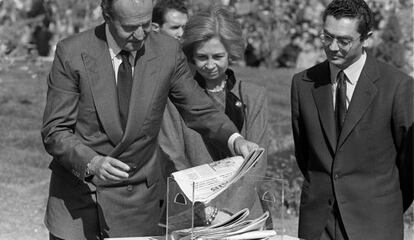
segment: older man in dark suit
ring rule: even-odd
[[[327,7],[323,16],[323,30],[321,38],[327,57],[326,61],[295,75],[292,84],[292,121],[297,162],[305,178],[302,189],[299,225],[299,237],[309,240],[329,239],[376,240],[403,239],[403,214],[412,202],[413,186],[412,126],[413,122],[413,80],[408,76],[388,65],[376,60],[364,51],[364,46],[371,33],[372,19],[372,12],[363,0],[334,0]]]
[[[161,234],[157,226],[160,218],[164,189],[157,145],[157,138],[167,98],[171,99],[189,126],[216,142],[218,146],[231,148],[237,154],[245,155],[257,145],[243,139],[237,132],[236,128],[223,113],[215,109],[211,101],[193,80],[185,58],[180,49],[179,43],[164,35],[151,32],[152,0],[102,0],[101,4],[105,23],[93,29],[68,38],[58,43],[55,57],[48,80],[48,90],[42,132],[45,149],[54,157],[50,167],[52,171],[45,221],[50,233],[50,239],[100,239],[107,237],[140,236]]]

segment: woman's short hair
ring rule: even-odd
[[[222,6],[215,6],[210,7],[195,14],[191,17],[186,25],[184,30],[182,48],[189,61],[193,62],[193,54],[195,49],[201,44],[215,37],[217,37],[227,50],[231,61],[235,61],[243,59],[245,47],[245,42],[240,24],[230,11],[229,11]]]

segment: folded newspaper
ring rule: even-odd
[[[249,214],[249,210],[246,208],[238,212],[233,215],[227,220],[217,224],[203,227],[199,227],[173,231],[171,236],[173,240],[180,240],[203,239],[203,240],[212,239],[240,240],[245,239],[261,239],[270,237],[276,235],[276,231],[272,230],[264,230],[266,220],[269,216],[269,212],[265,212],[264,214],[257,218],[252,220],[245,220]]]
[[[174,179],[180,188],[189,200],[193,202],[199,202],[208,203],[235,182],[245,175],[257,162],[263,155],[265,150],[262,148],[258,148],[250,153],[246,158],[239,156],[231,157],[210,163],[197,166],[172,173]]]

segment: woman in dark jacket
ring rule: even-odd
[[[245,43],[240,25],[230,12],[223,8],[213,7],[196,14],[191,17],[185,28],[183,38],[183,50],[195,71],[195,79],[215,103],[217,108],[225,112],[246,139],[253,142],[266,149],[265,153],[248,175],[238,181],[230,190],[225,192],[215,204],[220,210],[215,220],[222,220],[226,214],[232,214],[244,208],[250,208],[250,219],[260,216],[263,212],[256,189],[256,184],[265,174],[267,163],[268,131],[268,116],[265,89],[248,82],[242,82],[237,79],[235,74],[229,67],[230,62],[239,61],[244,57]],[[168,158],[167,174],[179,170],[223,159],[233,155],[226,149],[221,149],[193,130],[187,127],[177,110],[172,104],[168,103],[164,115],[164,119],[159,137],[161,148]]]

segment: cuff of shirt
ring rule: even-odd
[[[98,155],[96,156],[95,156],[91,159],[92,160],[88,162],[86,167],[84,179],[86,180],[84,181],[90,181],[92,179],[93,175],[91,172],[90,166],[93,161],[98,161],[94,159],[96,159],[100,156]]]
[[[242,137],[242,135],[240,135],[240,134],[236,132],[237,133],[234,133],[229,137],[228,142],[228,147],[232,155],[235,156],[236,154],[235,155],[234,143],[235,139],[239,137]]]

